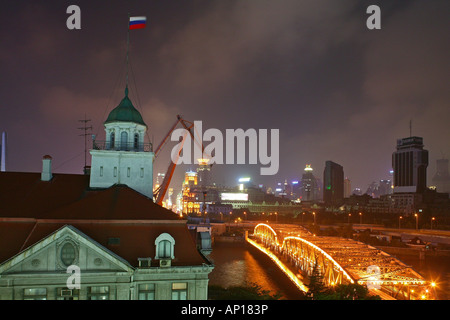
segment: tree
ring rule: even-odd
[[[309,282],[306,286],[308,287],[308,292],[306,293],[307,299],[316,300],[321,299],[319,298],[329,290],[325,287],[325,285],[323,280],[323,276],[320,272],[317,261],[316,261],[313,268],[311,276],[309,278]]]
[[[330,300],[378,300],[382,299],[378,296],[369,295],[369,290],[364,286],[357,284],[339,284],[328,294],[326,298]]]

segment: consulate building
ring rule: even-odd
[[[93,141],[91,168],[85,175],[52,173],[52,156],[43,156],[41,173],[11,172],[0,172],[0,300],[26,300],[30,299],[71,300],[168,300],[175,299],[204,300],[208,298],[208,276],[214,266],[198,249],[185,221],[173,212],[153,203],[153,154],[151,144],[143,143],[147,126],[129,98],[126,87],[125,96],[116,109],[112,110],[104,124],[106,137],[105,141]]]

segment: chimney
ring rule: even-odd
[[[0,156],[0,170],[1,172],[5,172],[6,170],[6,141],[7,137],[6,136],[6,132],[3,132],[2,135],[1,147]]]
[[[50,181],[52,178],[51,165],[52,157],[48,155],[45,155],[42,160],[43,164],[43,166],[41,176],[41,180],[44,181]]]

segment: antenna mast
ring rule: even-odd
[[[85,131],[81,134],[78,136],[84,136],[84,142],[85,146],[84,151],[84,170],[86,170],[87,162],[87,136],[91,134],[92,133],[88,133],[88,130],[92,130],[94,128],[91,126],[87,126],[87,123],[91,121],[91,119],[86,119],[86,115],[85,113],[85,118],[82,120],[77,120],[80,122],[84,123],[84,126],[77,129]]]

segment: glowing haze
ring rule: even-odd
[[[40,171],[42,155],[52,155],[55,172],[81,173],[84,162],[84,140],[79,129],[83,124],[77,121],[86,116],[94,127],[93,133],[103,137],[103,121],[123,97],[128,14],[147,17],[147,28],[130,32],[130,58],[131,64],[130,97],[149,127],[149,138],[157,145],[180,114],[189,121],[202,121],[204,129],[280,129],[280,167],[277,176],[260,176],[259,165],[217,165],[213,167],[213,180],[220,184],[236,185],[239,177],[249,176],[256,185],[262,183],[273,186],[279,181],[300,179],[306,164],[310,164],[315,175],[321,177],[326,159],[343,165],[345,176],[364,191],[372,181],[388,178],[396,139],[408,136],[411,119],[413,135],[424,137],[425,148],[430,151],[429,179],[435,173],[435,159],[450,155],[449,62],[449,2],[428,0],[402,1],[319,0],[315,1],[288,0],[228,1],[108,1],[101,5],[85,0],[75,1],[81,9],[81,30],[68,30],[66,9],[71,3],[64,1],[19,1],[5,0],[0,14],[2,23],[0,55],[1,79],[0,131],[8,131],[7,171]],[[368,30],[366,8],[376,3],[381,7],[382,30]],[[154,172],[164,172],[170,160],[170,147],[156,159]],[[172,185],[176,190],[180,188],[184,171],[196,168],[182,165],[176,171]]]

